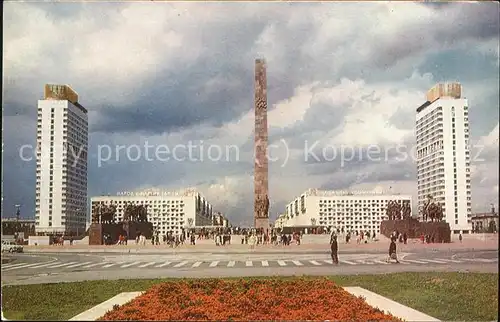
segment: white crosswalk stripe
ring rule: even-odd
[[[58,263],[57,261],[53,261],[48,263],[43,263],[35,266],[29,267],[32,268],[41,268],[46,267],[51,265],[55,265],[53,264]]]
[[[156,262],[151,262],[138,266],[139,268],[143,268],[156,264]]]
[[[182,262],[181,262],[173,266],[174,268],[178,268],[186,265],[187,264],[189,263],[186,261]]]
[[[22,262],[24,263],[19,263],[12,265],[2,265],[2,271],[6,269],[13,268],[25,265],[27,263]]]
[[[29,264],[26,264],[18,266],[5,269],[2,271],[7,271],[19,269],[28,268],[38,265],[40,263],[33,263]]]
[[[438,260],[447,262],[458,263],[462,263],[462,261],[449,259],[435,258]]]
[[[203,262],[199,261],[197,262],[195,262],[191,267],[195,268],[200,266]]]
[[[124,268],[125,268],[133,266],[142,263],[139,261],[135,262],[134,262],[122,265],[122,266],[119,267]]]
[[[106,264],[106,262],[97,262],[99,263],[95,263],[88,265],[82,267],[84,268],[89,268],[97,266]]]
[[[54,268],[58,268],[71,265],[74,264],[78,263],[76,262],[67,262],[69,263],[64,263],[56,265],[55,265],[50,266],[46,267],[51,269]]]
[[[172,263],[168,261],[166,262],[165,262],[162,264],[156,266],[154,267],[159,268],[167,266],[171,264]]]
[[[121,263],[112,263],[102,266],[104,268],[109,268],[118,264],[123,264]]]
[[[148,268],[148,269],[165,267],[176,268],[186,267],[193,268],[201,267],[204,263],[208,263],[209,268],[225,267],[230,268],[240,267],[243,265],[246,267],[256,267],[252,260],[240,261],[186,261],[148,262],[144,261],[126,262],[67,262],[63,263],[58,261],[47,262],[43,263],[18,263],[7,266],[2,266],[2,272],[14,270],[45,268],[50,269],[69,269],[73,268],[90,269],[97,269],[110,268],[116,266],[123,268],[135,267],[140,268]],[[269,267],[304,266],[304,261],[306,266],[319,266],[327,264],[332,265],[332,260],[328,259],[308,260],[294,260],[283,259],[279,260],[259,260],[257,267]],[[450,259],[439,258],[433,259],[418,259],[406,259],[400,260],[400,263],[405,265],[416,264],[436,264],[449,265],[453,263],[475,262],[488,263],[498,262],[498,258],[485,259],[483,258],[470,258]],[[395,261],[386,262],[385,260],[371,258],[367,259],[358,259],[340,260],[340,263],[351,265],[386,265],[395,263]]]
[[[403,261],[400,262],[407,262],[421,264],[426,264],[428,263],[424,261],[414,260],[406,259]]]
[[[81,263],[75,264],[65,267],[68,268],[76,268],[76,267],[92,263],[93,262],[85,262]]]
[[[459,259],[463,261],[474,262],[479,262],[492,263],[498,261],[498,259],[489,259],[473,258],[469,259],[463,258]]]
[[[446,262],[444,261],[430,259],[426,259],[427,262],[441,264],[446,264]]]
[[[339,260],[339,262],[345,263],[351,265],[357,265],[357,263],[351,261],[345,260]]]
[[[21,263],[8,264],[2,265],[2,268],[8,268],[15,267],[27,264],[23,262]]]

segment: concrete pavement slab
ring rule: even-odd
[[[434,322],[441,321],[437,319],[418,311],[382,296],[376,293],[372,292],[360,287],[343,287],[346,291],[358,297],[361,296],[365,299],[366,303],[371,306],[390,313],[394,316],[404,320],[405,321]]]
[[[94,321],[98,319],[103,316],[107,312],[112,310],[114,305],[123,305],[129,302],[142,294],[144,292],[123,292],[100,304],[70,319],[70,321]]]
[[[131,245],[93,246],[86,245],[60,246],[25,246],[25,253],[119,253],[123,254],[128,253],[142,253],[189,254],[210,253],[215,254],[250,253],[267,253],[272,254],[285,253],[306,253],[329,252],[329,244],[326,242],[319,244],[306,244],[285,246],[261,245],[252,250],[249,245],[233,244],[225,246],[217,246],[209,244],[190,246],[192,245],[183,245],[177,248],[171,248],[165,245],[148,245],[140,246],[135,244]],[[421,252],[443,251],[445,250],[454,251],[494,250],[498,250],[498,240],[482,240],[470,239],[461,243],[457,242],[446,244],[423,244],[418,241],[412,241],[407,244],[397,244],[398,250],[404,252],[423,251]],[[386,242],[374,242],[366,244],[339,244],[339,253],[348,252],[374,252],[387,251],[389,244]]]

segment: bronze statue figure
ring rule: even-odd
[[[409,202],[406,201],[403,203],[402,212],[403,219],[407,219],[411,218],[411,208]]]
[[[124,214],[124,221],[127,222],[147,222],[147,206],[143,205],[139,205],[129,204],[125,207]]]
[[[263,203],[264,204],[263,207],[263,218],[267,218],[269,214],[269,205],[270,205],[268,196],[266,194],[265,199]]]
[[[386,213],[388,217],[388,220],[400,220],[401,218],[401,205],[396,201],[393,200],[388,202],[386,210]]]
[[[429,220],[432,222],[436,221],[436,222],[444,220],[443,219],[444,213],[443,208],[441,203],[437,203],[433,201],[433,197],[429,195],[423,205],[421,209],[421,213],[423,221],[427,221]]]
[[[267,195],[263,198],[259,195],[255,201],[255,205],[256,217],[259,218],[266,218],[268,217],[269,207],[269,199]]]
[[[113,223],[115,222],[116,210],[116,205],[110,204],[112,205],[97,204],[99,205],[94,206],[92,210],[92,223]]]

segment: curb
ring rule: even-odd
[[[219,254],[223,255],[246,254],[310,254],[323,254],[330,253],[329,245],[325,245],[321,248],[307,249],[301,248],[273,249],[252,250],[248,249],[227,249],[223,250],[219,249],[186,249],[152,248],[119,249],[115,248],[110,249],[102,248],[98,249],[80,248],[52,249],[25,249],[25,254],[34,254],[39,253],[50,254],[77,253],[82,254],[103,253],[126,254],[169,254],[173,255],[188,254]],[[498,248],[459,248],[455,249],[451,248],[418,248],[404,249],[398,248],[399,251],[408,252],[421,252],[425,253],[432,252],[463,252],[486,251],[498,251]],[[373,249],[357,248],[351,248],[347,249],[340,249],[339,253],[385,253],[388,251],[384,248]]]
[[[98,319],[104,315],[108,311],[112,310],[114,305],[122,305],[127,303],[131,301],[139,296],[145,292],[123,292],[100,304],[88,310],[83,312],[72,318],[68,321],[94,321]]]

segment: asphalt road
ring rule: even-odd
[[[26,254],[9,254],[13,261],[2,266],[2,284],[26,284],[89,280],[176,277],[206,277],[284,275],[324,275],[347,274],[371,274],[397,272],[442,271],[459,271],[498,272],[498,251],[435,251],[429,252],[399,253],[400,264],[386,262],[387,253],[339,253],[340,265],[333,265],[327,252],[316,254],[275,254],[263,253],[229,254],[190,253],[184,254],[121,254],[103,253],[81,254],[74,253]]]

